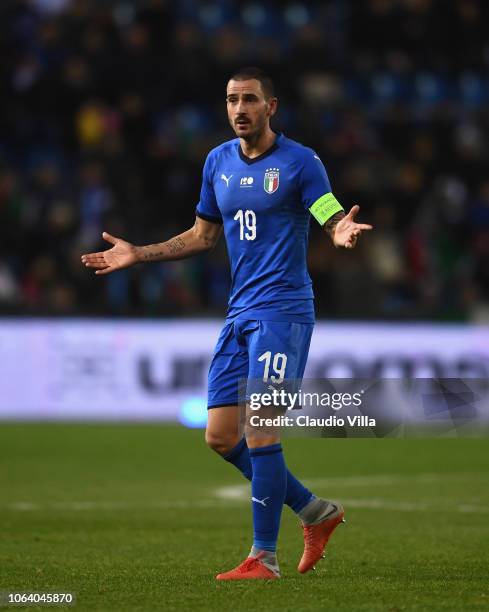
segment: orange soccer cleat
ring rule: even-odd
[[[225,573],[218,574],[216,577],[217,580],[238,580],[261,579],[278,579],[279,575],[275,574],[273,571],[266,567],[264,563],[257,557],[247,557],[239,566],[232,570]]]
[[[337,503],[331,503],[332,508],[324,518],[315,524],[309,525],[303,525],[304,535],[304,551],[298,566],[298,572],[305,573],[314,568],[315,564],[322,558],[324,558],[324,550],[334,530],[341,522],[345,522],[344,517],[344,510],[341,504]]]

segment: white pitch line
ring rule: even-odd
[[[241,501],[246,500],[250,497],[250,484],[240,485],[226,486],[218,488],[214,491],[215,496],[220,499]]]
[[[434,503],[429,500],[419,500],[414,502],[406,501],[397,501],[380,498],[341,498],[341,502],[348,508],[389,510],[413,512],[416,511],[445,511],[473,513],[489,513],[489,507],[472,504],[451,504],[448,502],[442,505]],[[249,502],[249,487],[243,486],[235,486],[233,487],[222,487],[216,491],[216,496],[222,499],[228,499],[237,502]]]
[[[308,486],[321,487],[343,487],[347,488],[352,487],[383,486],[398,485],[407,483],[418,484],[424,484],[439,483],[445,481],[453,482],[455,480],[461,480],[465,482],[474,478],[478,480],[482,477],[487,478],[487,474],[469,473],[449,473],[445,474],[435,473],[421,473],[417,474],[390,474],[347,476],[338,476],[305,480]]]
[[[450,481],[460,478],[464,480],[481,477],[477,474],[469,473],[446,474],[423,473],[419,474],[396,474],[335,477],[305,480],[307,486],[314,488],[350,488],[371,486],[376,487],[409,484],[429,484]],[[475,504],[463,504],[447,501],[442,506],[433,502],[433,500],[419,499],[415,501],[398,501],[381,498],[340,498],[343,503],[351,508],[388,510],[413,512],[414,511],[439,511],[448,510],[453,512],[470,513],[489,513],[489,507]],[[248,484],[221,487],[215,490],[215,494],[218,499],[247,502],[250,495]]]
[[[43,511],[77,512],[90,511],[133,510],[137,509],[146,510],[169,510],[173,509],[230,507],[238,503],[248,503],[250,498],[250,483],[220,487],[209,492],[210,497],[192,500],[173,499],[169,500],[150,500],[142,502],[81,500],[40,503],[25,501],[9,502],[0,504],[0,510],[24,512]],[[368,486],[376,487],[411,484],[427,484],[445,482],[460,478],[466,480],[478,478],[482,475],[470,473],[446,474],[422,473],[417,475],[403,474],[369,475],[322,478],[305,481],[307,485],[316,488],[360,488]],[[447,500],[442,505],[427,499],[418,499],[414,501],[399,501],[377,497],[375,498],[341,498],[346,507],[354,508],[373,509],[410,512],[417,511],[447,511],[465,513],[489,513],[489,507],[472,503],[462,504]]]
[[[389,474],[369,475],[347,476],[338,476],[323,478],[305,479],[304,482],[308,487],[315,488],[344,488],[378,486],[376,487],[399,485],[408,483],[413,484],[424,484],[439,483],[447,480],[452,483],[456,479],[462,479],[466,481],[473,477],[480,478],[478,474],[465,473],[449,474],[422,473],[418,474]],[[217,497],[224,499],[238,499],[243,498],[244,493],[249,485],[243,484],[222,487],[216,490]]]
[[[485,513],[489,512],[489,508],[485,508],[471,504],[462,504],[456,507],[458,512],[475,513]]]
[[[394,501],[376,498],[367,498],[365,499],[341,499],[342,503],[347,507],[354,508],[388,510],[413,512],[414,511],[425,511],[430,509],[430,505],[423,501],[413,502]]]
[[[320,487],[357,487],[391,485],[398,484],[403,476],[392,474],[390,475],[379,475],[334,477],[314,479],[307,479],[303,481],[307,486],[319,488]],[[243,493],[249,485],[244,484],[242,485],[235,485],[218,488],[216,494],[218,497],[226,499],[238,499],[243,497]],[[423,477],[435,475],[430,475],[424,474]]]
[[[135,503],[111,501],[100,502],[90,501],[79,501],[52,503],[48,504],[24,502],[14,502],[0,505],[0,510],[23,512],[49,511],[68,512],[128,510],[162,510],[200,508],[213,508],[234,506],[236,502],[241,504],[249,503],[249,487],[238,488],[233,486],[234,490],[229,497],[225,496],[231,491],[224,491],[225,487],[214,492],[221,499],[156,501],[144,503]],[[419,500],[415,502],[396,501],[379,498],[342,498],[342,501],[347,508],[366,509],[374,509],[390,511],[448,511],[464,513],[477,513],[484,514],[489,513],[489,507],[479,506],[474,504],[438,505],[426,500]]]
[[[150,501],[143,503],[137,503],[118,501],[80,501],[41,503],[19,502],[13,502],[0,504],[0,510],[19,511],[70,511],[77,512],[81,511],[126,510],[176,509],[181,508],[185,509],[194,507],[205,508],[214,508],[222,506],[230,506],[225,501],[213,499],[201,499],[199,500],[172,500]]]

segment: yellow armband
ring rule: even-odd
[[[316,200],[309,209],[311,213],[320,224],[322,226],[335,214],[344,210],[340,203],[338,202],[333,194],[329,192]]]

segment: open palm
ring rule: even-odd
[[[371,230],[373,225],[367,224],[357,223],[353,220],[360,209],[358,205],[354,205],[351,209],[348,214],[339,221],[336,226],[334,232],[333,240],[336,247],[342,247],[350,249],[354,248],[357,240],[363,230]]]
[[[87,267],[95,269],[95,274],[105,274],[131,266],[138,262],[136,251],[136,247],[130,243],[119,238],[114,237],[106,232],[101,235],[104,239],[114,246],[106,251],[81,255],[81,261]]]

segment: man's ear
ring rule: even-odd
[[[278,104],[278,99],[275,97],[271,97],[268,101],[268,111],[269,117],[271,117],[276,113]]]

